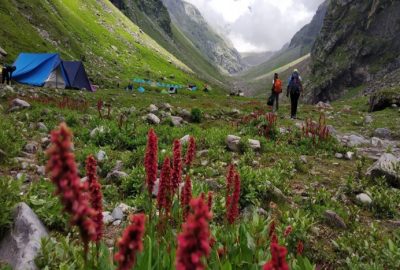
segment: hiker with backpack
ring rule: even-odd
[[[279,74],[278,73],[274,73],[274,78],[272,82],[272,90],[271,88],[272,93],[270,98],[272,102],[273,112],[277,112],[279,108],[279,96],[282,92],[282,82],[279,78]]]
[[[301,95],[303,91],[302,80],[298,70],[296,69],[295,68],[289,80],[288,86],[287,89],[287,97],[291,96],[290,97],[291,103],[291,119],[296,119],[297,117],[297,112],[298,102]]]
[[[7,65],[7,64],[3,66],[2,71],[2,83],[3,85],[6,81],[6,84],[10,84],[10,82],[12,79],[12,74],[16,69],[16,67],[15,66]]]

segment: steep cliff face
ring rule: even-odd
[[[328,9],[321,32],[312,50],[312,92],[311,102],[334,100],[340,97],[344,89],[361,85],[381,78],[386,74],[400,68],[400,55],[399,51],[400,45],[400,1],[386,0],[372,0],[368,1],[354,0],[332,0]]]
[[[311,48],[320,32],[323,25],[324,20],[329,4],[330,0],[327,0],[321,4],[318,9],[311,22],[305,26],[294,35],[290,43],[289,48],[295,48],[300,46],[306,48],[307,50],[311,50]]]
[[[140,25],[141,21],[139,17],[135,14],[135,10],[137,10],[144,13],[164,31],[167,35],[172,35],[171,24],[171,20],[167,9],[163,4],[161,0],[111,0],[112,3],[119,9],[128,17],[132,19],[136,24]]]
[[[214,31],[210,27],[196,7],[189,3],[179,0],[162,0],[167,7],[173,21],[177,26],[199,50],[204,55],[213,63],[222,69],[222,70],[232,74],[243,70],[240,54],[233,47]]]

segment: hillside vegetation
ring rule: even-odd
[[[133,23],[108,1],[102,0],[89,0],[85,1],[71,0],[30,1],[22,0],[11,1],[0,0],[0,20],[5,27],[0,28],[0,46],[9,53],[8,61],[12,62],[20,52],[58,52],[66,59],[84,59],[89,74],[94,83],[103,86],[116,87],[118,83],[122,85],[127,84],[129,80],[136,76],[144,78],[184,84],[189,83],[200,83],[189,68],[159,45],[146,34],[140,31],[137,25]]]

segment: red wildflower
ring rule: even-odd
[[[97,170],[97,163],[94,157],[91,154],[86,160],[86,171],[87,179],[89,186],[90,200],[92,208],[96,211],[96,213],[93,218],[93,220],[96,224],[96,237],[95,241],[98,242],[101,240],[103,232],[103,214],[102,197],[101,186],[99,182],[98,182],[96,170]]]
[[[146,151],[145,162],[145,168],[147,177],[146,180],[147,185],[149,194],[151,196],[154,186],[155,181],[157,180],[158,158],[158,139],[153,129],[150,129],[148,133],[148,138]]]
[[[289,226],[291,225],[287,226],[284,232],[284,237],[287,237],[292,231],[293,230],[291,226]]]
[[[233,164],[231,164],[228,169],[228,173],[226,179],[226,209],[229,209],[233,187],[234,178],[235,172],[235,168]]]
[[[271,243],[278,243],[278,238],[276,234],[274,233],[273,232],[271,239]]]
[[[48,151],[49,158],[47,166],[47,169],[50,174],[50,178],[57,188],[56,192],[59,196],[64,207],[64,211],[71,215],[71,223],[79,227],[81,236],[86,248],[89,240],[96,240],[96,225],[92,219],[95,212],[90,206],[89,199],[85,193],[87,186],[82,185],[79,178],[75,161],[75,157],[72,151],[72,134],[64,122],[62,123],[58,130],[52,131],[51,136],[52,147]]]
[[[275,233],[276,225],[274,220],[273,220],[270,225],[269,230],[269,238],[271,238],[271,236]]]
[[[189,176],[186,176],[185,184],[184,185],[181,196],[181,206],[183,210],[183,217],[185,221],[187,217],[189,212],[189,205],[190,201],[192,198],[192,189],[191,180]]]
[[[102,118],[102,114],[101,112],[104,104],[102,100],[100,98],[97,103],[97,108],[100,118]]]
[[[289,267],[286,261],[287,248],[283,247],[276,243],[272,243],[271,246],[271,251],[272,259],[264,265],[263,270],[289,270]]]
[[[170,158],[166,157],[164,161],[160,177],[159,192],[158,190],[157,203],[159,209],[164,208],[167,214],[168,212],[169,214],[170,210],[172,201],[171,195],[172,196],[171,187],[172,189],[171,180],[171,175]]]
[[[181,145],[179,140],[175,140],[174,142],[173,149],[173,162],[172,179],[172,183],[174,191],[175,192],[179,187],[180,181],[181,183],[182,173],[182,169],[181,150]]]
[[[300,256],[303,254],[304,249],[304,245],[302,241],[300,239],[297,244],[297,255]]]
[[[227,214],[227,217],[230,224],[233,224],[238,217],[239,215],[239,209],[240,189],[240,178],[239,174],[236,173],[234,177],[234,188],[232,197],[230,201],[230,203]]]
[[[139,252],[143,250],[143,237],[145,229],[145,214],[138,214],[131,217],[131,224],[124,231],[121,239],[119,240],[117,245],[119,250],[117,254],[115,254],[115,259],[118,263],[118,267],[117,270],[130,270],[135,263],[136,259],[136,252]]]
[[[191,136],[189,140],[189,142],[187,150],[185,164],[188,166],[190,166],[192,163],[194,159],[195,155],[196,147],[195,138]]]
[[[212,211],[213,197],[213,192],[209,191],[211,192],[208,192],[208,200],[207,202],[209,210]]]
[[[176,270],[201,270],[206,269],[201,258],[208,257],[211,251],[210,244],[210,234],[208,222],[210,221],[212,216],[205,202],[200,198],[190,200],[190,205],[193,212],[189,215],[185,224],[183,224],[183,231],[178,236],[178,244],[176,260]]]

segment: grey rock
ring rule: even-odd
[[[90,133],[90,137],[93,138],[97,136],[99,134],[103,134],[105,132],[105,128],[102,126],[98,127],[97,127],[93,129]]]
[[[331,210],[326,210],[324,214],[326,220],[328,224],[329,225],[337,228],[346,229],[347,227],[344,221],[338,214]]]
[[[38,150],[38,144],[35,142],[30,142],[25,145],[24,150],[25,151],[30,154],[35,154]]]
[[[177,127],[181,126],[182,125],[184,120],[183,119],[182,117],[175,116],[171,116],[171,122],[172,126]]]
[[[279,133],[284,135],[285,134],[289,133],[289,132],[286,128],[280,127],[279,129]]]
[[[319,101],[316,105],[317,108],[322,109],[332,109],[332,108],[331,104],[322,102],[321,100],[320,103]]]
[[[364,193],[361,193],[356,196],[357,201],[358,201],[363,204],[368,205],[370,205],[372,202],[372,200],[368,194]]]
[[[198,151],[196,154],[197,157],[204,157],[208,155],[209,151],[210,150],[200,150],[202,151]]]
[[[150,113],[154,113],[158,112],[158,107],[156,105],[152,104],[150,106],[149,104],[148,110]]]
[[[11,107],[10,111],[16,111],[22,109],[30,108],[32,106],[29,103],[21,99],[15,98],[17,99],[14,99],[11,103]]]
[[[259,140],[248,139],[249,147],[255,151],[259,151],[261,148],[261,144]]]
[[[346,160],[352,160],[354,156],[354,152],[347,151],[349,152],[346,152],[345,156],[344,156]]]
[[[374,147],[382,147],[384,146],[384,142],[380,139],[376,137],[372,137],[371,140],[371,145]]]
[[[118,226],[123,222],[120,220],[116,220],[112,223],[113,225],[114,226]]]
[[[6,57],[8,54],[4,49],[0,47],[0,56]]]
[[[169,103],[164,103],[160,105],[160,108],[163,110],[171,112],[173,108]]]
[[[160,182],[158,178],[154,183],[154,186],[152,192],[153,197],[157,197],[159,189]]]
[[[114,219],[115,220],[122,220],[124,217],[124,213],[121,208],[117,206],[118,207],[115,207],[111,214],[111,215]]]
[[[364,120],[364,123],[367,124],[371,124],[373,121],[373,119],[371,115],[367,115]]]
[[[37,166],[36,169],[37,174],[41,176],[45,176],[46,174],[46,170],[45,166]]]
[[[120,203],[118,206],[118,208],[120,208],[124,214],[126,214],[130,212],[131,210],[132,212],[132,207],[124,203]]]
[[[37,129],[42,132],[48,132],[48,128],[47,127],[43,122],[39,122],[37,125]]]
[[[191,114],[188,110],[184,109],[182,109],[179,113],[180,116],[186,120],[190,120],[191,118]]]
[[[357,135],[353,134],[349,136],[348,136],[346,145],[350,147],[354,147],[367,144],[370,143],[364,137]]]
[[[370,177],[374,180],[380,177],[384,177],[387,182],[394,187],[400,188],[400,159],[392,154],[388,153],[384,153],[367,171],[366,175]]]
[[[109,211],[106,211],[102,213],[103,215],[103,222],[106,226],[107,225],[111,224],[114,220],[113,216],[111,215]]]
[[[185,145],[189,142],[190,138],[190,135],[186,135],[180,139],[180,143],[183,145]]]
[[[389,129],[385,128],[377,128],[374,132],[374,137],[376,137],[382,139],[390,139],[391,137],[391,131]]]
[[[112,171],[122,171],[123,167],[124,166],[123,161],[119,160],[117,160],[115,165]]]
[[[37,216],[27,204],[23,203],[19,203],[14,211],[14,221],[11,230],[7,232],[5,236],[0,243],[0,261],[4,261],[8,263],[16,270],[36,270],[37,268],[34,261],[41,247],[41,239],[48,237],[47,230]]]
[[[108,174],[106,178],[107,181],[119,182],[124,178],[128,177],[128,174],[124,172],[120,171],[113,171],[109,173]]]
[[[336,153],[335,156],[335,158],[339,159],[343,159],[343,154],[339,153]]]
[[[102,150],[101,150],[97,153],[96,157],[99,162],[102,162],[108,158],[106,152]]]
[[[230,150],[234,152],[239,152],[240,150],[240,142],[241,138],[237,136],[233,135],[228,135],[225,141],[228,148]]]
[[[46,148],[50,145],[51,141],[48,137],[45,137],[41,139],[41,145],[43,149],[48,149]]]
[[[149,113],[148,115],[147,113],[146,120],[151,124],[157,125],[160,124],[161,121],[160,118],[158,118],[155,114],[151,113]]]
[[[307,157],[303,155],[300,156],[300,161],[302,161],[302,163],[307,164],[308,162]]]

